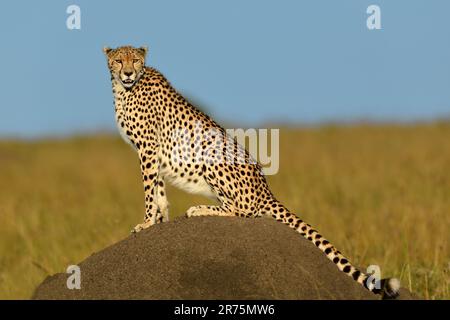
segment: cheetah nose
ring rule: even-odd
[[[124,72],[124,75],[128,77],[129,77],[134,73],[130,72]]]

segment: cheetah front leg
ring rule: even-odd
[[[140,150],[138,152],[141,165],[141,171],[144,185],[145,203],[145,213],[144,222],[135,226],[132,232],[138,232],[155,224],[158,212],[157,213],[158,208],[156,200],[156,195],[159,166],[157,155],[157,145],[153,143],[148,143],[146,149]]]
[[[156,202],[158,209],[156,221],[156,223],[167,222],[169,221],[169,204],[167,200],[165,188],[164,179],[160,176],[158,175],[157,181],[157,185],[155,193],[156,193]]]

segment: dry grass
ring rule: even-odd
[[[273,191],[288,208],[297,212],[326,236],[357,265],[377,264],[381,266],[383,275],[400,277],[404,286],[428,299],[449,299],[450,171],[450,123],[437,123],[409,126],[382,125],[376,126],[365,125],[340,127],[328,126],[310,129],[282,129],[280,133],[281,140],[280,173],[269,178]],[[0,147],[0,298],[29,298],[37,284],[49,274],[64,271],[66,265],[78,262],[91,254],[127,236],[131,228],[143,219],[143,196],[137,159],[133,151],[117,137],[99,136],[61,140],[29,142],[3,141]],[[189,206],[206,202],[203,198],[191,196],[172,188],[168,190],[172,216],[181,215]]]

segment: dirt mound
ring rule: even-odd
[[[33,299],[379,299],[376,295],[368,292],[346,275],[342,273],[317,248],[288,227],[270,219],[254,219],[215,217],[204,217],[200,218],[181,218],[169,223],[160,224],[133,235],[91,256],[79,264],[81,272],[81,290],[69,290],[65,285],[69,274],[61,273],[47,278],[35,291]],[[402,298],[409,298],[408,294],[403,291]]]

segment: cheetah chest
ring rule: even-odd
[[[114,100],[116,124],[120,135],[125,142],[129,144],[136,150],[136,148],[128,136],[124,127],[122,127],[121,123],[125,123],[126,119],[126,114],[125,110],[126,110],[123,100],[123,98],[118,95],[116,95]],[[117,89],[115,90],[119,90],[121,89]]]

